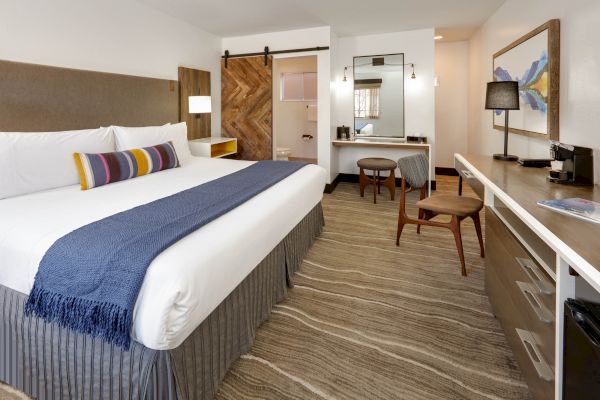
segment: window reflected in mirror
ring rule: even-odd
[[[361,136],[404,137],[404,54],[393,54],[389,55],[354,57],[353,73],[354,77],[354,129],[357,135]]]

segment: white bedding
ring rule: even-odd
[[[321,167],[310,164],[233,210],[191,234],[166,250],[153,261],[146,274],[135,308],[132,336],[147,347],[154,349],[169,349],[177,347],[321,199],[326,175]],[[253,162],[193,157],[181,167],[81,192],[78,185],[23,196],[0,200],[0,284],[26,294],[31,290],[40,260],[54,241],[77,228],[111,215],[172,194],[244,168]]]

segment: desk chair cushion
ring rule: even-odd
[[[426,210],[431,211],[437,214],[454,215],[461,217],[467,217],[477,213],[482,209],[483,203],[481,200],[473,198],[454,195],[435,195],[416,202],[416,207]]]

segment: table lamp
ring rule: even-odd
[[[487,83],[485,109],[500,110],[504,110],[505,115],[504,136],[504,154],[493,154],[494,159],[509,161],[514,161],[519,160],[517,156],[507,154],[508,142],[509,110],[519,110],[519,90],[517,81],[496,81]]]

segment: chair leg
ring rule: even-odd
[[[423,209],[419,208],[418,213],[418,219],[424,219],[424,217],[425,211]],[[417,234],[420,234],[421,224],[417,224]]]
[[[483,259],[485,257],[484,246],[480,221],[480,217],[478,212],[477,214],[472,215],[471,218],[473,219],[478,238],[479,243],[480,247],[480,254]]]
[[[399,217],[397,230],[396,245],[397,246],[399,246],[399,242],[401,234],[403,230],[404,225],[405,225],[403,220],[402,217]]]
[[[451,229],[454,235],[459,256],[461,264],[461,270],[462,276],[467,276],[464,255],[462,241],[460,227],[460,219],[456,216],[452,216]]]

